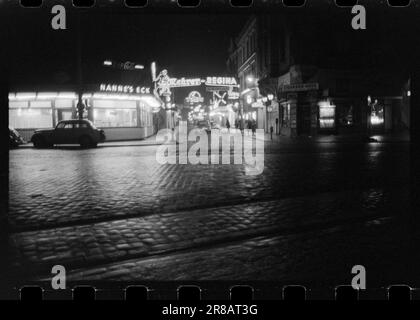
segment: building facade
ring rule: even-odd
[[[304,21],[292,15],[285,16],[260,15],[251,17],[231,46],[227,67],[240,78],[241,102],[245,118],[251,113],[257,118],[258,128],[288,136],[304,135],[388,132],[409,129],[409,83],[407,77],[397,72],[386,74],[382,68],[374,68],[374,58],[363,52],[358,52],[364,43],[359,38],[353,39],[354,44],[360,42],[360,46],[350,46],[351,38],[356,36],[345,30],[338,30],[329,37],[325,37],[332,21],[313,21],[309,18]],[[315,23],[318,27],[310,29],[310,25]]]
[[[239,121],[255,121],[257,124],[257,128],[263,127],[263,112],[261,107],[251,106],[260,97],[258,85],[258,76],[260,72],[258,62],[260,52],[258,49],[258,21],[255,17],[248,20],[241,32],[235,39],[231,39],[231,45],[229,49],[229,57],[227,62],[228,70],[237,77],[239,84],[240,99],[239,100],[240,107],[238,109],[237,113]],[[241,94],[246,91],[248,94]]]
[[[87,87],[82,96],[85,107],[83,117],[92,121],[95,126],[104,130],[108,141],[143,139],[156,133],[157,128],[156,124],[155,113],[160,108],[161,102],[151,94],[149,88],[106,84],[100,84]],[[55,127],[58,121],[78,118],[77,110],[78,94],[72,91],[58,91],[44,90],[30,92],[17,90],[9,93],[9,125],[18,130],[25,140],[29,141],[35,129]]]

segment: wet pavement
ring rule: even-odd
[[[404,281],[408,249],[407,217],[409,198],[409,143],[314,143],[304,141],[295,143],[266,143],[263,174],[254,176],[246,175],[244,165],[223,165],[159,164],[156,160],[156,145],[125,145],[85,150],[61,147],[43,150],[24,148],[10,151],[9,192],[9,219],[10,226],[8,263],[15,276],[36,279],[47,277],[54,264],[64,264],[71,280],[227,280],[279,280],[323,282],[328,281],[342,283],[351,279],[351,266],[361,263],[376,271],[371,279],[378,284],[391,276]]]

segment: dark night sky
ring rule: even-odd
[[[189,76],[225,75],[226,71],[227,52],[231,37],[237,34],[246,21],[248,16],[223,14],[215,15],[167,14],[146,14],[102,13],[98,14],[84,14],[81,18],[83,51],[83,75],[85,83],[95,83],[115,80],[127,82],[141,80],[150,81],[150,62],[156,61],[159,69],[166,68],[174,77]],[[11,36],[8,42],[11,61],[11,84],[76,83],[77,19],[70,13],[67,18],[68,31],[53,31],[50,26],[51,15],[44,12],[35,15],[21,14],[21,19],[26,24],[9,29]],[[104,59],[113,59],[119,61],[133,61],[147,66],[143,71],[121,71],[101,66]]]
[[[156,61],[159,69],[166,68],[172,77],[200,77],[226,74],[227,52],[231,36],[236,36],[250,16],[237,10],[233,13],[204,14],[160,14],[104,10],[67,10],[67,31],[53,31],[50,24],[52,16],[48,8],[40,9],[18,10],[9,15],[6,11],[0,12],[1,29],[0,36],[8,35],[0,52],[5,48],[9,57],[0,61],[7,62],[10,72],[10,85],[18,87],[23,84],[31,86],[35,89],[35,85],[75,85],[77,81],[76,73],[77,67],[77,23],[76,13],[81,16],[83,51],[83,77],[85,83],[115,82],[122,83],[135,83],[142,82],[150,84],[150,62]],[[398,64],[409,60],[417,61],[418,51],[410,49],[414,42],[418,42],[419,26],[412,23],[417,20],[419,11],[390,8],[386,7],[368,11],[368,30],[360,32],[351,31],[351,37],[343,36],[349,47],[361,53],[357,56],[351,56],[350,60],[364,62],[364,52],[368,52],[375,58],[367,62],[383,59],[385,67],[401,68]],[[320,8],[315,15],[313,10],[296,20],[299,24],[303,23],[302,32],[314,41],[325,44],[327,48],[334,47],[335,37],[344,29],[350,29],[350,9],[339,9],[330,6]],[[142,71],[123,72],[102,66],[104,59],[123,61],[129,60],[146,65],[146,69]],[[318,27],[318,23],[328,27],[321,37],[310,36]],[[315,22],[307,22],[307,17],[316,17]],[[350,58],[343,56],[343,61]],[[342,16],[336,15],[339,10]]]

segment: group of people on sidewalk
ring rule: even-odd
[[[241,120],[237,119],[235,121],[235,127],[238,131],[238,129],[242,132],[244,132],[244,126],[245,128],[246,126],[248,134],[251,130],[252,131],[252,135],[255,135],[257,124],[255,120],[245,120],[243,123]],[[226,127],[230,130],[230,124],[228,120],[226,123]]]

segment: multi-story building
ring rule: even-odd
[[[292,135],[312,135],[324,133],[387,131],[409,127],[409,95],[408,76],[402,72],[393,70],[383,61],[375,55],[375,43],[371,43],[372,38],[364,37],[337,24],[332,20],[320,21],[308,16],[278,15],[260,15],[251,17],[240,33],[232,42],[228,64],[231,72],[236,73],[239,79],[242,96],[241,102],[245,119],[252,117],[257,120],[258,128],[262,128],[269,132],[271,126],[277,134]],[[384,65],[389,68],[385,71]]]
[[[119,140],[131,140],[142,139],[155,134],[158,128],[155,119],[155,111],[160,108],[161,102],[151,93],[149,87],[137,87],[129,85],[105,84],[85,85],[82,96],[86,109],[82,116],[92,121],[95,126],[104,130],[108,141]],[[35,88],[33,86],[27,87],[23,86],[15,88],[9,94],[9,125],[17,129],[24,139],[29,141],[35,129],[39,129],[55,127],[59,121],[78,118],[77,110],[78,94],[72,90],[74,86],[65,87],[52,85]]]
[[[260,73],[258,62],[260,52],[258,48],[258,19],[254,18],[248,20],[246,24],[237,38],[231,40],[230,55],[228,61],[228,67],[231,73],[235,74],[239,81],[240,102],[240,109],[237,111],[240,119],[246,121],[252,120],[256,121],[258,129],[262,127],[263,116],[261,108],[252,107],[252,105],[260,95],[258,85],[258,77]],[[241,93],[248,93],[245,95]]]
[[[290,63],[290,57],[287,50],[289,45],[286,29],[286,25],[282,23],[273,23],[271,16],[253,16],[248,21],[238,36],[232,40],[229,52],[229,58],[227,63],[229,71],[237,76],[239,80],[241,96],[240,102],[243,109],[243,115],[245,120],[254,119],[257,123],[257,127],[269,132],[270,126],[275,127],[276,119],[278,124],[279,112],[279,107],[276,101],[271,101],[270,106],[266,103],[259,84],[260,80],[273,77],[279,77]],[[275,85],[271,94],[275,95]]]

